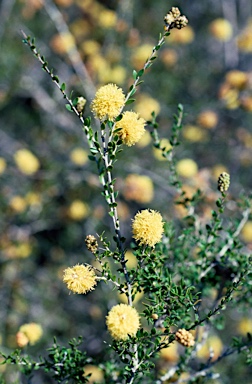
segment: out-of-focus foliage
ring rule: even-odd
[[[66,82],[68,93],[73,92],[73,97],[84,96],[87,100],[84,116],[90,113],[89,106],[97,87],[112,82],[126,90],[131,83],[132,70],[140,70],[150,54],[163,26],[163,18],[171,6],[178,5],[189,20],[189,27],[173,31],[159,52],[159,58],[145,76],[145,81],[134,96],[137,102],[128,106],[148,120],[154,110],[159,124],[159,134],[168,150],[173,118],[178,103],[183,104],[186,114],[181,146],[176,150],[178,174],[182,177],[184,191],[189,199],[199,187],[204,193],[204,204],[200,205],[200,217],[207,222],[211,217],[211,211],[218,196],[216,185],[219,174],[224,170],[231,174],[230,198],[227,206],[228,214],[236,220],[237,201],[241,192],[248,193],[252,186],[251,169],[252,157],[252,6],[249,1],[179,1],[123,0],[100,1],[96,0],[2,0],[0,7],[0,181],[1,185],[0,206],[1,281],[0,286],[0,331],[1,347],[7,352],[17,346],[16,334],[22,324],[34,322],[43,326],[43,337],[39,343],[29,348],[32,354],[39,354],[51,345],[54,336],[65,345],[69,339],[81,335],[85,341],[83,348],[99,362],[104,354],[104,340],[109,340],[104,323],[108,308],[122,300],[106,284],[99,285],[90,296],[69,295],[62,281],[63,269],[80,262],[94,262],[84,244],[85,235],[105,232],[108,239],[113,231],[101,193],[101,188],[94,163],[89,161],[87,144],[77,117],[66,110],[62,96],[22,41],[20,30],[36,38],[36,44],[62,81]],[[119,191],[119,212],[123,233],[130,243],[130,220],[140,208],[160,209],[167,220],[173,216],[179,222],[184,215],[183,206],[172,204],[177,197],[175,190],[168,185],[169,172],[163,159],[153,148],[148,131],[138,145],[122,152],[115,167],[116,187]],[[245,304],[240,313],[230,310],[228,323],[225,329],[224,341],[251,331],[251,310]],[[243,367],[234,355],[229,357],[222,366],[224,383],[236,383],[240,376],[248,383],[251,370]],[[248,250],[252,248],[252,216],[240,234]],[[159,367],[176,360],[178,351],[174,350],[166,354],[163,350]],[[18,372],[1,365],[7,382],[19,381]],[[222,347],[218,334],[211,339],[213,349],[218,354]],[[134,182],[135,192],[129,182],[137,175],[148,177]],[[38,384],[46,380],[41,372]],[[139,311],[143,309],[139,295]],[[201,357],[208,353],[200,349]]]

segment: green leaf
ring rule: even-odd
[[[135,70],[133,70],[133,77],[135,81],[137,77],[137,71]]]
[[[124,104],[126,105],[130,104],[136,101],[134,100],[136,99],[128,99],[126,103]]]
[[[61,91],[65,91],[66,87],[66,84],[64,83],[62,83],[61,88],[60,87]]]
[[[73,112],[72,109],[72,108],[70,104],[66,104],[65,106],[66,108],[69,112]]]

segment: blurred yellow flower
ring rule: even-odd
[[[137,143],[136,145],[140,148],[143,148],[147,146],[151,141],[151,136],[149,132],[147,131],[145,131],[141,138]]]
[[[132,53],[131,56],[131,60],[132,64],[136,70],[140,70],[144,65],[147,60],[151,54],[152,52],[153,46],[150,44],[145,43],[138,47],[134,48]]]
[[[252,319],[250,318],[245,317],[241,319],[238,324],[238,332],[243,335],[246,336],[248,332],[249,333],[252,334]]]
[[[137,310],[132,307],[126,304],[118,304],[111,309],[106,318],[106,323],[109,332],[112,338],[116,340],[128,340],[128,335],[135,336],[140,326],[140,320]]]
[[[248,96],[243,96],[241,99],[240,104],[241,102],[241,107],[245,110],[249,112],[252,112],[252,96],[246,95]]]
[[[133,302],[135,306],[141,299],[142,299],[144,295],[144,291],[140,291],[142,292],[138,292],[135,294]],[[125,304],[128,304],[128,299],[126,294],[122,293],[118,293],[118,298],[120,301],[121,302]]]
[[[213,36],[218,40],[222,41],[226,41],[230,40],[233,34],[233,30],[232,25],[228,20],[222,18],[218,18],[211,22],[209,26],[209,30],[212,35]]]
[[[161,57],[160,55],[161,60],[164,64],[165,66],[170,67],[174,66],[177,63],[178,59],[178,55],[176,51],[174,49],[166,48],[161,53]]]
[[[29,257],[32,251],[32,247],[31,243],[27,241],[24,241],[21,243],[9,245],[8,245],[4,248],[4,252],[9,259],[24,258],[25,258]]]
[[[104,376],[102,370],[98,367],[94,365],[89,364],[84,366],[84,372],[83,376],[88,376],[86,375],[91,374],[91,377],[88,378],[88,383],[92,384],[97,383],[102,383],[104,378]]]
[[[99,53],[100,49],[100,45],[97,41],[93,40],[85,40],[81,45],[81,49],[84,54],[87,55],[92,55],[98,53]]]
[[[213,353],[213,358],[211,359],[216,360],[222,352],[223,346],[221,339],[217,336],[215,335],[209,337],[206,342],[197,352],[197,356],[200,358],[205,359],[209,358],[210,354],[210,351],[214,352]]]
[[[136,268],[138,264],[136,256],[135,256],[131,250],[127,250],[125,254],[125,258],[127,261],[126,265],[128,269]]]
[[[137,213],[132,221],[132,230],[133,236],[140,245],[148,245],[154,247],[156,243],[160,242],[164,231],[163,226],[164,225],[162,217],[160,213],[156,211],[147,209]]]
[[[97,278],[94,272],[94,269],[90,266],[80,265],[78,264],[73,267],[66,268],[64,271],[63,280],[64,283],[66,283],[68,289],[75,293],[80,294],[85,294],[90,291],[93,290],[97,283],[96,278],[97,280]]]
[[[173,363],[177,362],[179,357],[178,348],[178,344],[173,342],[173,343],[170,344],[169,347],[161,349],[160,353],[160,357],[165,360]]]
[[[218,178],[220,174],[224,172],[229,173],[228,169],[227,168],[227,167],[222,164],[216,164],[212,169],[211,174],[212,172],[213,179],[216,181]]]
[[[161,139],[160,143],[161,149],[164,148],[165,148],[165,152],[173,148],[172,147],[169,140],[165,138],[163,139]],[[165,157],[162,156],[162,150],[161,150],[157,148],[153,148],[153,154],[156,159],[160,161],[164,161],[166,160]]]
[[[218,121],[218,117],[217,113],[211,110],[204,110],[206,111],[202,111],[197,117],[197,122],[200,126],[204,128],[211,129],[213,128],[217,125]]]
[[[99,26],[104,28],[107,29],[114,28],[117,22],[117,14],[112,10],[106,9],[104,9],[100,11],[98,15],[98,22]]]
[[[73,0],[54,0],[57,5],[64,7],[69,7],[73,2]]]
[[[186,125],[183,130],[182,133],[183,133],[183,137],[189,141],[194,142],[203,142],[207,140],[208,138],[206,131],[199,127],[194,125]]]
[[[1,157],[0,158],[0,175],[4,173],[5,170],[7,165],[5,159]]]
[[[116,65],[112,67],[109,65],[107,65],[105,69],[101,71],[98,72],[98,77],[100,82],[104,83],[113,82],[111,83],[116,83],[120,85],[124,83],[127,75],[126,70],[124,67],[120,65]]]
[[[251,53],[252,51],[252,20],[251,16],[248,20],[248,24],[247,25],[240,35],[238,36],[237,43],[239,50],[246,53]]]
[[[42,198],[40,194],[35,192],[28,192],[25,196],[25,200],[28,205],[33,206],[41,206],[42,200]]]
[[[190,178],[196,175],[198,171],[198,167],[195,161],[189,158],[187,158],[180,160],[176,165],[177,174],[183,177]]]
[[[151,201],[153,199],[154,193],[152,180],[147,176],[144,176],[135,174],[131,174],[126,177],[125,182],[125,186],[123,191],[124,197],[128,200],[132,200],[141,203],[147,203]]]
[[[187,44],[191,43],[194,39],[195,36],[193,28],[191,26],[187,25],[186,28],[178,29],[173,29],[169,38],[169,42],[179,44]]]
[[[9,205],[16,213],[20,213],[24,212],[27,206],[26,200],[23,197],[19,196],[15,196],[11,198]]]
[[[242,239],[246,242],[252,242],[252,220],[248,220],[250,221],[247,221],[241,231],[241,235]]]
[[[158,101],[151,97],[147,94],[145,93],[141,93],[143,94],[140,94],[136,102],[134,109],[136,112],[146,120],[151,119],[151,113],[154,111],[156,115],[158,115],[160,111],[160,105]]]
[[[72,34],[68,32],[59,34],[53,36],[50,42],[50,44],[52,48],[55,52],[59,54],[63,54],[67,53],[72,50],[75,46],[75,40]]]
[[[121,139],[124,144],[128,146],[131,146],[137,143],[145,132],[145,128],[144,127],[146,123],[144,119],[140,117],[137,113],[131,111],[127,111],[123,113],[122,119],[115,124],[115,128],[121,128],[121,130],[117,132],[117,134]]]
[[[227,71],[225,78],[226,83],[227,83],[232,87],[239,89],[244,89],[248,84],[249,78],[247,73],[239,70],[232,70],[228,72]]]
[[[88,205],[83,202],[80,200],[74,200],[71,204],[68,209],[68,216],[72,219],[77,221],[85,218],[88,216],[89,210]]]
[[[70,158],[72,162],[79,166],[81,166],[85,165],[88,161],[88,155],[87,151],[80,147],[76,147],[78,148],[73,149],[70,154]]]
[[[95,116],[102,120],[105,119],[113,120],[114,118],[118,116],[125,102],[125,97],[121,88],[119,88],[114,84],[109,84],[104,86],[103,86],[97,91],[94,99],[91,104],[91,109]]]
[[[37,341],[39,341],[43,334],[43,331],[41,325],[33,322],[31,323],[24,324],[19,328],[19,332],[17,334],[17,342],[20,347],[22,347],[28,344],[29,343],[32,345],[36,344]],[[27,342],[28,343],[24,344],[26,340]]]
[[[224,83],[220,88],[219,92],[219,96],[222,101],[224,102],[227,109],[237,109],[240,105],[239,96],[239,92],[237,89],[230,87],[230,85],[226,83]]]
[[[17,151],[16,151],[14,155],[14,159],[17,166],[21,172],[27,175],[31,175],[35,173],[39,169],[40,165],[39,161],[29,150],[25,149],[21,149]]]

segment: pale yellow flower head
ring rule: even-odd
[[[147,209],[137,213],[132,221],[132,230],[133,236],[140,245],[148,245],[154,247],[156,243],[160,242],[164,231],[163,226],[163,222],[162,217],[160,213],[154,210],[149,210]]]
[[[127,111],[123,113],[123,115],[122,119],[116,123],[115,128],[121,128],[121,130],[117,133],[118,135],[121,139],[124,144],[128,146],[131,146],[135,144],[140,140],[143,135],[145,131],[144,127],[146,123],[144,119],[140,117],[137,113],[131,111]]]
[[[123,192],[124,196],[127,200],[132,200],[141,203],[147,203],[151,201],[153,199],[154,193],[152,180],[147,176],[144,176],[135,174],[131,174],[126,177],[125,182],[125,187]]]
[[[36,323],[26,323],[28,324],[23,324],[19,329],[19,331],[16,336],[17,340],[18,345],[21,346],[21,347],[29,343],[33,345],[42,337],[43,333],[43,331],[41,325]],[[29,342],[25,344],[25,340]]]
[[[114,340],[124,340],[128,339],[128,335],[135,336],[140,326],[140,321],[138,313],[135,309],[130,306],[126,304],[118,304],[111,309],[106,319],[106,323],[108,330]]]
[[[97,91],[94,99],[91,104],[91,109],[95,116],[102,120],[105,119],[114,120],[119,114],[125,102],[125,96],[121,88],[119,88],[114,84],[108,84],[103,86]]]
[[[27,175],[31,175],[35,173],[39,169],[40,165],[39,161],[29,150],[25,149],[21,149],[17,151],[16,151],[14,155],[14,159],[17,166],[21,172]]]
[[[63,281],[65,283],[66,283],[68,289],[75,293],[80,294],[85,294],[90,291],[93,290],[97,283],[96,278],[97,278],[92,267],[90,266],[80,265],[78,264],[73,267],[70,267],[64,270]]]

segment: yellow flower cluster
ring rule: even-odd
[[[195,343],[194,337],[193,336],[190,332],[185,329],[179,329],[176,333],[176,340],[182,345],[186,347],[192,347]]]
[[[130,336],[135,336],[140,326],[140,321],[138,313],[135,309],[130,306],[126,304],[118,304],[111,309],[106,319],[106,323],[108,330],[114,340],[126,340],[130,334]]]
[[[91,104],[91,109],[95,116],[101,120],[108,119],[112,121],[119,115],[121,110],[124,105],[125,101],[125,96],[121,88],[119,88],[114,84],[108,84],[103,86],[97,91],[94,99]]]
[[[64,273],[63,280],[66,284],[68,289],[75,293],[80,294],[85,294],[91,290],[93,290],[96,284],[97,284],[96,277],[96,276],[92,267],[90,266],[86,266],[77,264],[73,267],[70,267],[64,270]]]
[[[136,113],[131,111],[127,111],[123,113],[123,115],[122,119],[115,124],[115,128],[121,128],[121,130],[117,133],[125,145],[130,146],[131,146],[137,143],[141,138],[145,131],[144,127],[146,123],[144,119],[139,117],[140,116]]]
[[[160,213],[156,211],[147,209],[137,213],[134,218],[132,224],[132,229],[133,237],[138,241],[140,245],[148,245],[154,247],[156,243],[160,242],[164,231],[162,217]]]
[[[27,323],[29,324],[24,324],[20,327],[18,332],[16,335],[16,340],[19,347],[23,347],[27,345],[29,342],[32,346],[33,345],[42,337],[43,331],[41,325],[40,325],[36,323]]]

